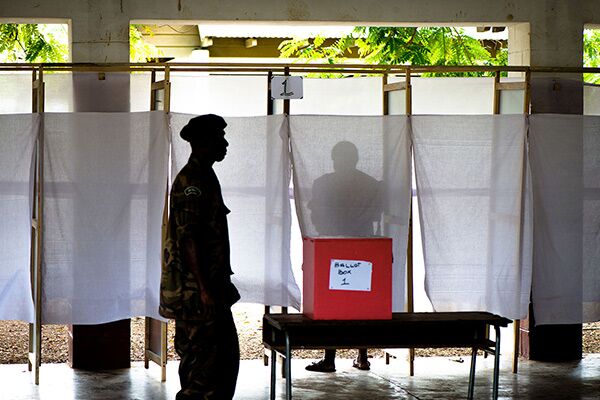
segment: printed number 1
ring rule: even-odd
[[[346,278],[343,278],[342,281],[341,285],[343,286],[344,285],[350,285],[348,284],[350,283],[346,282]]]
[[[282,83],[283,87],[284,85],[283,93],[280,93],[281,96],[291,96],[295,94],[292,92],[288,92],[287,89],[288,79],[286,78]]]

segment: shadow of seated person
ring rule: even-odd
[[[312,197],[308,205],[311,217],[311,222],[319,236],[352,237],[371,237],[380,233],[382,210],[381,182],[357,168],[359,157],[358,151],[355,145],[348,141],[341,141],[334,146],[331,153],[334,172],[328,173],[318,178],[313,182],[312,191]],[[306,370],[318,372],[335,372],[335,365],[336,349],[326,349],[324,358],[307,366]],[[358,357],[353,361],[353,367],[363,370],[370,370],[370,364],[368,360],[367,349],[359,349]]]

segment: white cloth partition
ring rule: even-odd
[[[32,293],[30,287],[30,255],[32,196],[33,192],[32,181],[32,166],[35,140],[39,130],[39,114],[24,114],[22,115],[0,115],[0,263],[0,320],[19,320],[33,322],[33,310]]]
[[[501,116],[412,116],[413,144],[425,262],[426,289],[435,311],[488,311],[510,318],[522,318],[526,316],[530,293],[531,261],[531,214],[529,210],[528,193],[524,193],[526,120],[524,115]]]
[[[283,115],[251,117],[226,117],[229,146],[227,158],[215,165],[229,213],[233,276],[245,302],[300,308],[300,292],[293,273],[290,258],[291,215],[289,186],[293,159],[295,202],[303,236],[388,236],[394,238],[393,311],[403,311],[411,168],[411,138],[413,144],[426,275],[426,289],[435,311],[483,310],[516,319],[526,317],[531,286],[537,324],[564,324],[600,321],[600,117],[565,115],[461,115],[364,116]],[[143,315],[158,318],[162,211],[169,167],[173,177],[187,161],[190,147],[177,134],[193,115],[161,112],[44,114],[43,125],[38,114],[13,114],[28,111],[31,99],[30,74],[0,75],[24,97],[0,103],[0,121],[0,319],[33,320],[29,274],[34,143],[40,127],[44,126],[43,323],[94,324]],[[228,114],[260,114],[266,106],[265,77],[201,77],[182,74],[174,79],[174,90],[186,95],[176,108]],[[71,110],[72,78],[69,74],[48,74],[46,90],[59,99],[46,109]],[[243,93],[233,104],[224,99],[210,103],[205,93]],[[531,182],[525,158],[527,121],[530,125]],[[367,94],[373,92],[377,79],[365,78],[359,82]],[[303,106],[309,113],[319,100],[307,95]],[[148,75],[140,75],[133,86],[148,88]],[[474,80],[472,88],[488,87],[489,79]],[[346,103],[360,113],[359,101],[353,97]],[[425,92],[430,82],[420,82],[413,89]],[[363,112],[376,113],[378,107],[371,105]],[[330,85],[343,91],[344,81]],[[135,107],[142,110],[144,101],[136,99]],[[169,164],[169,140],[173,144]],[[453,106],[443,112],[457,112]]]
[[[393,238],[394,261],[393,266],[393,291],[392,302],[394,311],[404,311],[404,284],[410,197],[410,142],[406,116],[366,117],[320,116],[290,116],[290,132],[294,177],[294,188],[298,217],[303,236],[344,236],[348,237],[385,236]]]
[[[77,113],[45,115],[44,204],[43,257],[43,323],[91,324],[107,322],[135,316],[145,315],[157,318],[161,252],[161,225],[168,166],[168,136],[166,115],[162,112],[141,113]]]
[[[531,115],[530,120],[530,149],[534,189],[535,224],[533,281],[532,294],[536,324],[573,324],[600,320],[600,117],[573,115]]]
[[[284,116],[250,117],[227,118],[226,138],[230,144],[225,160],[215,164],[214,168],[221,184],[224,200],[231,212],[228,216],[231,250],[231,262],[234,273],[232,280],[239,290],[244,303],[290,306],[300,310],[300,291],[295,281],[291,268],[289,243],[291,218],[288,189],[290,180],[287,122]],[[172,113],[170,122],[173,142],[172,164],[173,176],[187,163],[191,147],[178,136],[181,129],[193,115]]]

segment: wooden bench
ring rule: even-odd
[[[312,320],[301,314],[266,314],[263,318],[263,342],[266,348],[271,350],[271,370],[270,399],[275,400],[276,369],[275,356],[277,351],[285,357],[284,373],[286,380],[286,399],[292,399],[291,362],[291,349],[381,348],[410,348],[461,347],[472,348],[471,364],[468,391],[468,399],[473,399],[476,354],[479,349],[495,356],[493,376],[493,399],[497,400],[499,371],[500,327],[507,327],[511,320],[487,312],[441,312],[439,313],[394,313],[391,320]],[[495,341],[486,338],[487,328],[493,326],[495,330]]]

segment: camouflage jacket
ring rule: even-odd
[[[164,317],[186,320],[205,320],[206,316],[200,299],[199,286],[195,276],[184,261],[181,247],[184,240],[194,240],[198,251],[200,271],[210,290],[217,307],[229,307],[241,297],[231,281],[230,253],[227,220],[228,210],[223,201],[221,190],[218,180],[211,166],[203,164],[192,155],[188,162],[176,177],[171,189],[169,218],[163,252],[163,262],[161,280],[159,313]]]

